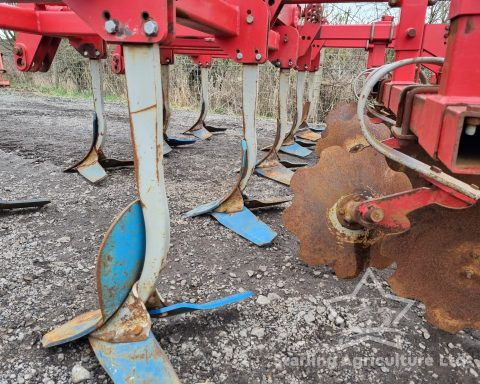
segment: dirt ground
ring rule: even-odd
[[[225,134],[216,135],[212,140],[174,150],[165,161],[172,230],[169,262],[158,283],[159,291],[171,302],[183,301],[202,302],[244,290],[254,290],[254,298],[216,311],[195,313],[154,321],[153,330],[183,383],[432,383],[480,383],[480,332],[468,331],[453,335],[435,329],[425,321],[423,304],[415,303],[398,324],[394,346],[388,330],[360,341],[361,332],[347,332],[341,319],[355,318],[355,300],[333,303],[329,300],[352,293],[362,279],[338,280],[328,268],[309,268],[297,258],[297,240],[283,228],[281,220],[282,208],[264,210],[257,215],[279,233],[271,247],[257,248],[208,217],[188,219],[181,216],[188,210],[219,197],[229,189],[236,177],[240,154],[241,121],[236,117],[212,116],[208,123],[229,128]],[[95,288],[95,257],[104,233],[116,215],[136,197],[132,169],[113,170],[99,186],[93,186],[76,174],[64,174],[61,169],[85,155],[91,136],[92,105],[90,101],[39,96],[0,89],[0,196],[5,199],[47,196],[53,203],[38,211],[0,213],[0,383],[69,383],[72,379],[72,367],[80,365],[90,373],[89,383],[110,383],[85,339],[50,349],[43,349],[39,342],[44,333],[80,313],[97,308]],[[109,130],[105,151],[109,156],[124,159],[132,157],[126,104],[108,102],[106,107]],[[252,197],[289,195],[289,188],[253,176],[247,192]],[[362,290],[361,303],[377,303],[393,311],[400,305],[382,297],[370,278]],[[196,120],[196,112],[174,111],[171,132],[178,134]],[[259,147],[273,141],[275,121],[259,120],[258,125]],[[373,271],[385,292],[390,292],[386,281],[392,270]],[[366,320],[356,316],[358,326],[376,322],[380,312],[371,311]]]

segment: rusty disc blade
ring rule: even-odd
[[[325,123],[328,124],[338,121],[348,121],[352,119],[356,115],[357,111],[357,103],[353,102],[340,102],[328,113],[325,119]]]
[[[438,206],[430,206],[413,212],[409,215],[412,225],[409,230],[400,234],[385,236],[380,248],[383,257],[397,263],[397,268],[389,281],[393,290],[397,295],[418,300],[425,304],[427,320],[439,328],[452,333],[468,328],[480,329],[480,207],[478,204],[470,208],[458,210],[448,209]]]
[[[283,220],[285,227],[300,239],[300,257],[309,265],[327,265],[333,268],[338,276],[344,278],[356,277],[367,265],[370,258],[370,246],[384,236],[381,232],[346,223],[341,217],[344,204],[348,201],[358,201],[408,190],[412,187],[406,175],[394,171],[389,168],[383,156],[370,147],[364,149],[357,153],[350,153],[340,147],[336,146],[329,148],[322,152],[319,162],[314,167],[300,169],[294,175],[291,182],[294,198],[292,204],[284,213]]]
[[[340,146],[350,151],[354,152],[369,145],[362,133],[360,125],[356,116],[348,121],[342,121],[338,120],[327,125],[327,129],[330,134],[326,137],[322,137],[322,139],[318,141],[315,150],[315,151],[319,156],[324,149],[333,146]],[[390,130],[385,124],[375,124],[367,122],[369,129],[377,140],[385,140],[391,136]]]

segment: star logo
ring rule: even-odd
[[[329,314],[328,318],[340,331],[340,342],[336,350],[341,350],[370,341],[375,342],[398,349],[402,348],[404,332],[398,328],[400,322],[416,301],[399,297],[386,292],[372,270],[369,267],[351,294],[341,296],[323,301]]]

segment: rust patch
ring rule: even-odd
[[[145,340],[149,334],[151,326],[151,321],[145,306],[138,296],[134,285],[131,292],[122,306],[108,322],[101,329],[91,334],[95,339],[116,343],[124,343]]]
[[[358,153],[350,153],[337,145],[323,150],[318,164],[313,167],[300,169],[294,175],[291,182],[294,198],[291,206],[285,210],[283,220],[285,227],[300,239],[300,256],[308,265],[327,265],[333,268],[340,278],[351,278],[356,276],[369,264],[370,254],[370,246],[382,237],[377,231],[343,226],[337,215],[337,203],[341,203],[346,196],[382,196],[408,190],[411,185],[406,175],[394,171],[389,168],[383,156],[371,148],[367,148]]]
[[[338,120],[327,125],[327,129],[328,135],[317,142],[315,152],[319,155],[327,148],[333,146],[340,146],[350,151],[357,151],[369,145],[365,138],[363,136],[360,125],[356,116],[347,121]],[[367,124],[370,131],[376,139],[381,141],[391,137],[390,130],[385,124],[374,124],[367,121]]]
[[[228,198],[223,202],[220,205],[215,211],[215,212],[226,213],[233,213],[238,212],[242,210],[244,206],[243,197],[241,193],[239,188],[236,188]]]
[[[389,281],[392,288],[397,295],[418,300],[425,304],[427,320],[437,327],[448,332],[454,333],[467,328],[480,329],[480,204],[470,208],[459,210],[451,210],[436,206],[430,206],[413,212],[409,217],[412,223],[411,228],[403,234],[385,236],[381,246],[382,258],[397,262],[397,269]]]

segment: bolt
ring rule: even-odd
[[[368,220],[374,223],[378,223],[382,221],[384,219],[385,215],[383,209],[375,207],[370,207],[367,213],[367,220]]]
[[[289,40],[287,35],[285,35],[283,41],[285,42],[283,43],[288,43]]]
[[[239,60],[243,59],[243,54],[240,52],[238,52],[236,56],[237,59]]]
[[[144,25],[144,31],[147,36],[156,36],[158,32],[158,27],[157,23],[153,20],[148,20]]]
[[[465,127],[465,134],[469,136],[473,136],[475,135],[477,130],[477,126],[476,125],[472,125],[468,124]]]
[[[260,61],[262,57],[263,56],[259,53],[256,53],[255,58],[257,61]]]
[[[166,58],[165,62],[167,63],[165,64],[170,64],[171,60],[170,62],[170,58]]]
[[[439,174],[443,172],[442,171],[440,168],[435,166],[431,166],[430,169],[432,171]]]
[[[247,16],[246,19],[247,24],[252,24],[254,20],[253,14],[252,16],[251,14]]]
[[[281,65],[280,59],[279,61],[278,59],[275,63],[275,66],[280,67]]]
[[[17,55],[22,55],[23,53],[23,49],[19,46],[15,46],[14,49],[14,54]]]
[[[416,36],[417,32],[415,28],[408,28],[406,32],[407,36],[411,38],[414,38]]]
[[[100,53],[97,49],[95,52],[95,56],[99,57],[100,55]]]
[[[288,61],[288,64],[291,68],[293,65],[293,61],[291,59]]]
[[[85,50],[83,53],[84,56],[87,57],[89,56],[89,52]]]
[[[107,33],[111,34],[115,34],[117,32],[118,28],[118,24],[116,21],[112,20],[107,20],[104,25],[104,27]]]

